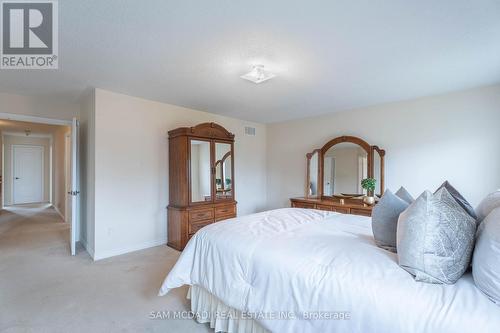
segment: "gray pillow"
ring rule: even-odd
[[[441,188],[437,193],[425,192],[399,216],[397,234],[397,244],[399,265],[413,275],[417,281],[432,283],[438,283],[453,284],[461,277],[469,266],[470,260],[474,245],[476,222],[456,201],[446,188]]]
[[[487,217],[495,208],[500,207],[500,189],[496,191],[491,193],[480,202],[480,204],[476,207],[475,211],[477,215],[477,219],[478,223],[479,223]]]
[[[459,205],[472,217],[477,221],[477,217],[475,212],[474,209],[464,197],[447,181],[446,181],[436,190],[436,194],[440,189],[445,188],[446,188],[448,192],[452,195]]]
[[[386,190],[384,194],[372,211],[372,229],[376,245],[392,252],[396,252],[396,243],[397,225],[399,216],[410,204],[398,196],[393,194],[390,190]]]
[[[481,231],[477,240],[473,256],[472,271],[473,276],[476,286],[490,298],[494,302],[500,306],[500,208],[496,208],[484,219],[479,228]]]
[[[405,201],[410,204],[414,202],[414,198],[411,195],[404,187],[400,187],[400,189],[395,193],[396,195],[397,196]]]

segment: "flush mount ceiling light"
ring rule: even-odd
[[[241,76],[242,79],[248,80],[254,83],[258,84],[268,80],[276,76],[276,75],[264,69],[264,66],[259,64],[260,65],[254,65],[252,69],[249,73],[246,74]]]

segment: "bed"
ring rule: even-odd
[[[193,312],[204,311],[205,316],[198,318],[200,322],[209,322],[217,331],[240,332],[419,332],[500,332],[500,307],[494,304],[475,287],[471,274],[467,273],[455,285],[438,285],[415,282],[412,276],[398,266],[396,255],[377,247],[373,240],[370,218],[309,209],[285,208],[236,218],[206,226],[194,235],[161,286],[159,294],[164,295],[174,288],[189,284]],[[219,315],[229,312],[233,315]],[[220,312],[215,316],[213,310]]]

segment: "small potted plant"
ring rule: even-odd
[[[367,204],[372,205],[376,202],[375,201],[374,193],[376,185],[376,179],[372,178],[366,178],[361,181],[361,187],[367,191],[367,195],[363,197],[363,201]]]

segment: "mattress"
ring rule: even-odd
[[[272,332],[486,332],[497,332],[500,325],[500,309],[476,288],[469,272],[453,285],[441,285],[416,282],[411,275],[398,266],[396,255],[375,246],[369,218],[307,209],[288,208],[259,213],[220,222],[204,227],[191,239],[161,286],[159,294],[164,296],[169,290],[185,285],[195,285],[201,287],[228,307],[237,310],[256,321],[261,327]]]

